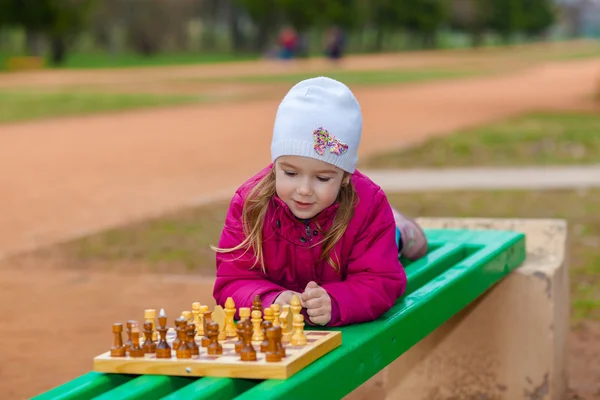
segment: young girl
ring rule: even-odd
[[[250,307],[255,294],[260,296],[264,307],[274,304],[288,304],[295,293],[301,300],[305,319],[310,324],[337,326],[374,320],[387,311],[405,290],[406,275],[399,261],[399,250],[413,260],[427,253],[427,244],[422,231],[414,222],[392,209],[381,188],[355,169],[362,132],[362,118],[360,106],[349,88],[337,81],[322,76],[300,82],[287,93],[277,111],[271,147],[272,163],[242,185],[236,192],[231,202],[217,251],[217,275],[213,293],[217,304],[223,305],[228,297],[232,297],[237,307]]]

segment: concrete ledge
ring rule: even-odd
[[[567,387],[566,366],[566,344],[569,327],[569,281],[566,249],[567,226],[564,220],[421,218],[418,223],[427,228],[451,228],[512,230],[526,233],[527,259],[521,267],[460,313],[448,321],[390,365],[347,397],[349,399],[426,399],[430,400],[457,399],[511,399],[564,399]]]

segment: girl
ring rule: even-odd
[[[217,304],[223,305],[228,297],[233,297],[237,307],[250,307],[255,294],[260,296],[264,308],[273,304],[288,304],[295,293],[300,298],[306,321],[313,324],[337,326],[374,320],[388,310],[406,288],[406,275],[399,261],[399,248],[410,258],[417,258],[427,253],[427,244],[422,231],[416,224],[391,208],[381,188],[355,169],[362,130],[361,107],[348,87],[332,79],[319,77],[300,82],[287,93],[277,111],[271,146],[272,163],[242,185],[232,199],[219,244],[216,248],[217,275],[213,294]]]

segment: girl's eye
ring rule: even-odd
[[[290,177],[298,175],[294,172],[283,171],[285,172],[283,173],[287,176],[291,176]]]
[[[329,177],[317,177],[317,179],[321,182],[328,182],[332,179]]]

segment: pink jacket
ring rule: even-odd
[[[406,275],[398,259],[398,248],[396,243],[395,224],[391,208],[382,189],[357,170],[351,178],[359,197],[354,216],[341,240],[336,244],[335,251],[342,267],[338,273],[326,261],[319,261],[321,246],[310,247],[323,236],[316,223],[325,231],[330,227],[338,207],[337,203],[324,210],[307,224],[295,218],[285,203],[276,196],[272,200],[266,215],[263,234],[263,255],[267,273],[262,272],[258,263],[253,269],[253,252],[216,253],[217,274],[213,294],[217,304],[223,305],[228,297],[232,297],[237,307],[250,307],[255,295],[261,295],[263,307],[268,307],[283,290],[292,290],[302,293],[309,281],[314,281],[326,290],[332,301],[332,316],[328,326],[338,326],[374,320],[387,311],[406,288]],[[270,169],[271,164],[237,189],[230,205],[218,247],[227,248],[234,247],[244,239],[241,216],[245,197],[256,182],[266,175]]]

